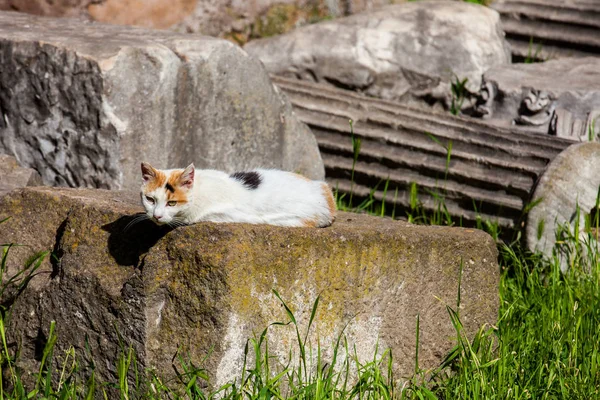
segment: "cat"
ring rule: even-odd
[[[272,169],[258,169],[230,174],[218,170],[196,169],[192,163],[184,169],[174,169],[162,170],[153,168],[150,164],[143,162],[141,166],[142,176],[141,198],[147,216],[159,225],[168,224],[172,226],[187,225],[201,221],[264,224],[292,227],[326,227],[332,224],[335,218],[336,206],[330,187],[325,182],[311,180],[295,173]]]

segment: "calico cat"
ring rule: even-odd
[[[164,170],[156,169],[147,163],[141,163],[143,183],[141,189],[141,199],[146,211],[146,215],[159,225],[168,224],[173,226],[193,224],[200,221],[223,222],[237,222],[295,227],[327,227],[334,221],[336,210],[335,202],[330,187],[324,182],[311,180],[294,173],[270,169],[257,169],[245,172],[237,172],[230,175],[222,171],[197,169],[191,164],[184,169],[172,169]]]

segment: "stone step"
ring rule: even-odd
[[[313,83],[273,76],[273,80],[287,95],[300,119],[309,125],[318,140],[329,183],[347,194],[351,186],[353,153],[349,120],[353,120],[354,135],[361,140],[361,151],[355,166],[354,177],[359,196],[368,196],[371,189],[375,188],[375,198],[382,200],[384,183],[389,181],[386,201],[404,208],[409,204],[410,185],[413,181],[417,184],[426,209],[433,212],[437,206],[431,192],[436,192],[448,202],[450,212],[455,218],[473,222],[479,217],[497,221],[503,227],[510,228],[515,227],[522,215],[523,208],[530,199],[533,188],[549,162],[573,142],[564,139],[536,134],[518,133],[477,120],[437,113],[407,106]],[[451,142],[450,160],[447,167],[448,147]],[[394,201],[393,196],[397,189],[399,197]]]
[[[519,0],[497,0],[490,6],[501,14],[502,24],[512,48],[513,55],[519,59],[534,59],[541,60],[551,58],[570,57],[596,55],[600,55],[600,3],[596,1],[587,1],[577,0],[573,1]],[[541,44],[541,50],[537,52],[538,44]],[[532,40],[533,46],[529,45]]]
[[[27,371],[40,370],[36,355],[40,332],[47,335],[50,321],[55,321],[58,336],[56,355],[73,345],[80,356],[94,354],[97,380],[110,378],[120,349],[117,331],[137,352],[139,371],[152,366],[165,379],[173,374],[171,365],[175,353],[189,355],[196,366],[202,361],[217,388],[242,370],[245,341],[274,321],[287,321],[286,313],[270,290],[276,289],[296,315],[302,333],[306,329],[314,300],[320,295],[320,304],[307,348],[316,351],[317,339],[328,363],[332,346],[342,329],[361,362],[371,360],[375,351],[393,350],[395,376],[408,377],[414,372],[416,317],[420,318],[419,367],[426,369],[437,367],[455,343],[456,334],[445,306],[455,307],[460,286],[460,318],[469,337],[484,324],[494,325],[497,319],[499,270],[496,245],[490,236],[479,230],[457,228],[417,226],[389,219],[341,212],[332,226],[324,229],[274,227],[265,225],[199,223],[170,231],[161,229],[148,220],[126,228],[141,208],[137,193],[95,189],[25,188],[0,198],[0,219],[10,215],[11,224],[0,224],[0,243],[22,243],[36,250],[53,248],[57,258],[45,265],[32,283],[14,302],[8,336],[9,343],[20,343],[20,366]],[[270,328],[269,351],[285,364],[290,351],[295,351],[295,331],[291,326]],[[8,273],[14,273],[19,264],[12,263]],[[30,218],[43,213],[45,218]]]

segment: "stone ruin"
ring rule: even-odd
[[[0,13],[0,106],[3,117],[0,121],[0,152],[14,155],[22,166],[37,169],[46,185],[134,189],[139,187],[139,163],[146,160],[161,168],[187,165],[193,161],[198,168],[211,167],[230,172],[259,165],[296,171],[316,179],[323,178],[323,167],[315,140],[310,131],[295,118],[289,104],[276,91],[259,61],[248,57],[239,47],[225,41],[136,28],[94,24],[10,13]]]
[[[224,383],[239,369],[245,339],[285,315],[269,291],[278,288],[304,326],[317,293],[328,310],[318,315],[316,335],[329,344],[348,321],[347,335],[362,355],[372,357],[376,342],[394,351],[395,371],[406,378],[414,369],[416,314],[421,322],[419,365],[424,368],[436,367],[453,344],[454,332],[444,306],[457,307],[459,281],[461,318],[468,334],[496,321],[498,307],[496,246],[488,234],[472,229],[413,226],[404,222],[341,212],[334,226],[319,231],[238,224],[200,224],[168,231],[143,223],[124,230],[140,207],[136,197],[137,165],[142,158],[166,167],[194,161],[198,166],[230,170],[260,166],[293,170],[314,178],[325,178],[340,191],[410,207],[410,185],[417,183],[425,209],[435,210],[435,190],[441,190],[450,215],[472,225],[482,218],[496,221],[504,229],[525,229],[529,247],[547,252],[552,245],[552,223],[546,223],[540,237],[540,221],[568,221],[578,203],[587,209],[600,180],[600,143],[572,145],[595,134],[598,109],[597,58],[566,59],[528,66],[511,64],[504,28],[516,53],[510,20],[515,2],[498,0],[491,9],[455,2],[412,2],[299,29],[287,35],[248,43],[244,49],[261,58],[263,64],[233,44],[212,38],[0,12],[0,154],[0,220],[10,216],[10,224],[0,224],[0,243],[23,243],[36,250],[53,249],[55,257],[47,261],[22,295],[10,298],[16,318],[9,334],[22,349],[21,367],[34,372],[38,366],[35,350],[52,320],[57,321],[60,348],[83,348],[86,334],[101,378],[113,377],[118,344],[114,325],[136,350],[141,366],[154,366],[168,376],[173,355],[181,348],[198,361],[213,349],[207,364],[213,383]],[[62,14],[94,19],[117,4],[109,0],[63,4]],[[12,249],[8,275],[16,273],[30,253],[26,247]],[[19,3],[38,13],[55,13],[46,3],[31,0]],[[363,146],[354,165],[349,119]],[[367,2],[327,2],[346,6],[338,15],[353,14]],[[548,19],[550,6],[519,9]],[[538,199],[540,207],[523,219],[527,204]],[[289,349],[273,342],[273,350],[283,358]],[[32,187],[41,183],[53,186],[89,187],[79,189]],[[457,93],[451,85],[463,81],[465,93]],[[326,37],[330,44],[320,49],[313,44]],[[292,341],[293,333],[282,331],[283,343]],[[0,8],[14,6],[12,0],[0,0]],[[451,106],[464,115],[449,116]]]
[[[478,121],[436,112],[423,113],[420,109],[389,101],[380,100],[318,84],[278,77],[273,77],[274,82],[288,95],[298,117],[310,127],[317,139],[330,185],[342,191],[366,198],[371,195],[387,204],[387,208],[398,206],[400,210],[410,208],[412,184],[417,182],[420,200],[426,210],[433,212],[440,205],[437,197],[442,197],[449,213],[467,224],[475,224],[478,219],[494,221],[502,228],[508,230],[516,229],[522,221],[524,207],[530,200],[535,184],[553,159],[573,143],[569,140],[553,137],[541,143],[536,136],[519,134],[513,131]],[[349,120],[353,120],[353,133],[362,140],[360,154],[355,164]],[[451,154],[447,164],[448,150]]]
[[[78,18],[112,24],[129,25],[158,29],[167,29],[183,33],[192,33],[229,38],[238,42],[244,42],[253,36],[279,34],[299,26],[323,19],[353,14],[375,9],[393,3],[399,3],[405,0],[269,0],[247,1],[215,0],[184,0],[180,1],[160,0],[145,1],[131,0],[0,0],[0,10],[20,12],[46,16]]]

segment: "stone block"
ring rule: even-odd
[[[595,220],[598,213],[598,206],[600,199],[600,143],[591,142],[572,145],[556,157],[548,166],[544,174],[538,182],[532,195],[532,203],[536,204],[528,214],[525,235],[526,243],[531,251],[544,253],[547,257],[555,256],[561,264],[561,270],[566,271],[573,260],[574,255],[586,254],[593,249],[598,252],[599,236]],[[578,237],[582,246],[578,253],[568,248],[574,245],[568,240],[561,240],[566,237],[567,229],[572,237]],[[592,255],[582,258],[581,264],[584,265],[586,259],[592,259]],[[579,232],[575,232],[575,227],[579,227]]]
[[[146,160],[159,167],[181,167],[193,162],[200,168],[212,168],[232,171],[253,167],[279,168],[299,172],[313,178],[322,178],[324,173],[316,142],[309,129],[296,119],[288,102],[278,93],[261,64],[232,43],[218,39],[135,28],[2,12],[0,16],[0,107],[4,115],[0,120],[0,153],[16,155],[22,165],[39,171],[46,185],[135,189],[139,184],[139,163]]]
[[[330,186],[345,194],[347,200],[352,192],[355,199],[373,199],[383,202],[389,213],[396,206],[397,215],[400,210],[411,211],[413,183],[417,185],[418,200],[429,214],[438,211],[443,198],[444,211],[462,224],[474,226],[481,220],[494,221],[506,235],[520,229],[525,207],[531,199],[536,183],[543,174],[550,162],[574,142],[565,138],[546,136],[542,142],[538,134],[523,133],[515,127],[503,128],[478,119],[454,116],[449,113],[428,112],[391,101],[376,99],[349,91],[295,79],[273,77],[274,81],[288,96],[299,118],[311,128],[318,141]],[[360,152],[355,163],[352,134],[361,140]],[[353,120],[352,133],[348,121]]]
[[[9,340],[21,342],[21,358],[25,369],[35,371],[35,342],[46,335],[51,320],[56,320],[59,350],[72,345],[83,354],[84,341],[87,336],[99,377],[105,378],[113,374],[118,349],[116,329],[137,351],[139,367],[155,367],[162,376],[172,374],[171,361],[178,348],[197,363],[210,353],[204,365],[210,371],[213,384],[219,385],[241,371],[245,340],[260,332],[272,321],[286,321],[285,312],[270,290],[276,289],[294,312],[301,328],[306,329],[313,303],[320,294],[320,305],[309,341],[315,349],[317,335],[327,358],[333,342],[347,323],[345,334],[361,360],[371,359],[378,341],[380,351],[392,348],[396,372],[408,377],[414,369],[416,317],[420,316],[420,367],[434,368],[454,345],[456,336],[445,306],[456,308],[459,286],[461,295],[460,316],[469,335],[484,324],[494,324],[497,318],[499,273],[496,245],[489,235],[475,229],[414,226],[404,222],[342,212],[329,229],[285,228],[262,225],[203,223],[166,231],[147,221],[126,227],[140,208],[133,193],[85,189],[34,188],[17,191],[0,199],[0,217],[12,215],[12,224],[0,224],[0,242],[14,241],[29,244],[35,248],[52,246],[57,257],[36,284],[15,300]],[[292,327],[272,327],[270,351],[284,361],[296,338]],[[43,210],[48,217],[31,220]]]

